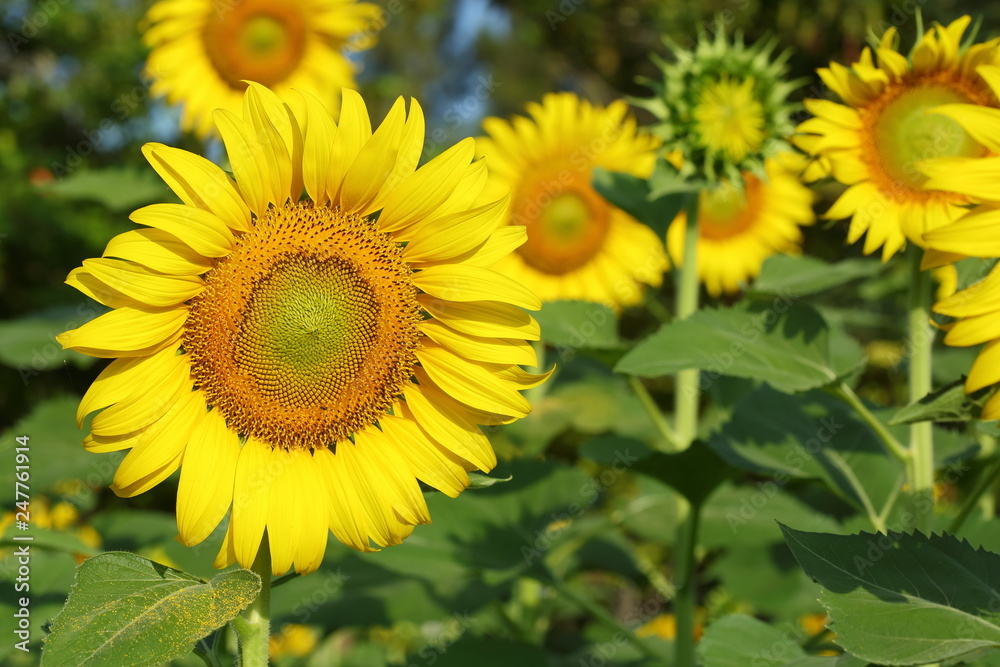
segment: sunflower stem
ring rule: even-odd
[[[932,385],[932,362],[933,328],[929,325],[931,292],[931,276],[920,268],[922,253],[916,249],[911,253],[911,277],[908,313],[909,339],[909,403],[917,402],[931,392]],[[929,519],[933,511],[934,457],[932,422],[924,421],[910,425],[910,452],[909,481],[917,522],[917,528],[926,532],[929,527]]]
[[[698,218],[699,192],[685,195],[686,222],[684,252],[677,288],[676,320],[682,320],[693,314],[698,308],[699,287],[697,268]],[[675,395],[675,433],[679,452],[687,449],[697,436],[699,397],[699,369],[687,369],[677,373]]]
[[[680,667],[695,667],[695,642],[694,633],[696,609],[696,552],[700,514],[700,507],[683,501],[682,506],[686,506],[687,512],[677,529],[675,571],[677,589],[674,605],[676,624],[675,655],[675,666]]]
[[[981,474],[974,488],[965,499],[958,513],[948,527],[948,533],[957,534],[968,517],[979,503],[981,497],[1000,477],[1000,457],[991,463]]]
[[[251,570],[259,575],[261,582],[261,589],[256,599],[243,611],[238,623],[232,624],[239,637],[240,667],[267,667],[270,623],[271,559],[268,538],[265,533]]]
[[[676,434],[642,382],[638,376],[628,375],[628,382],[645,410],[657,428],[664,444],[656,449],[673,452],[678,450]]]

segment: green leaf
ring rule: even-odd
[[[647,458],[651,451],[645,443],[634,438],[605,435],[590,438],[579,447],[579,456],[595,462],[609,465],[617,462],[622,465],[631,465],[635,460]]]
[[[31,525],[29,533],[19,530],[12,524],[4,532],[0,540],[0,547],[8,547],[15,548],[26,543],[13,538],[27,534],[32,537],[30,544],[32,549],[38,549],[71,554],[82,554],[88,556],[94,556],[98,554],[98,550],[83,542],[79,536],[73,533],[55,530],[50,530]]]
[[[720,484],[735,476],[735,471],[724,463],[710,448],[701,441],[696,441],[688,449],[676,454],[665,454],[657,451],[635,464],[635,472],[653,477],[669,485],[681,494],[693,505],[700,506]]]
[[[52,622],[51,634],[46,638],[42,658],[42,665],[70,665],[110,664],[135,666],[158,665],[188,653],[195,643],[232,619],[255,598],[260,589],[260,578],[249,570],[232,570],[218,574],[209,583],[129,553],[108,552],[87,560],[78,568],[76,581],[63,610]]]
[[[914,665],[956,660],[983,649],[1000,647],[1000,604],[1000,557],[948,535],[907,534],[903,533],[840,535],[801,532],[782,526],[785,538],[802,568],[824,588],[821,600],[830,613],[840,646],[862,659],[886,665]]]
[[[903,469],[895,460],[888,457],[883,446],[868,427],[843,403],[819,391],[793,396],[764,387],[744,397],[736,406],[730,420],[710,438],[709,445],[728,463],[748,471],[774,475],[774,482],[781,486],[793,479],[821,479],[831,489],[860,510],[870,503],[875,514],[879,513],[891,496]]]
[[[680,182],[676,188],[656,194],[651,193],[649,181],[629,174],[608,171],[598,167],[593,170],[592,183],[594,189],[612,204],[653,229],[659,238],[664,238],[668,227],[681,209],[685,192],[694,191],[693,186],[687,186]]]
[[[450,646],[425,646],[418,655],[425,660],[425,664],[436,664],[440,667],[466,667],[471,664],[480,667],[509,667],[514,664],[520,667],[547,667],[550,663],[547,653],[540,647],[529,644],[489,638],[464,637]]]
[[[39,372],[64,366],[68,362],[82,368],[92,365],[96,359],[71,350],[64,350],[55,339],[56,334],[78,327],[107,310],[98,304],[87,303],[79,308],[62,307],[47,310],[24,317],[0,322],[0,363],[16,368],[20,373],[22,381],[26,384]]]
[[[563,301],[546,302],[540,312],[533,314],[540,325],[543,340],[559,348],[580,349],[606,349],[620,347],[617,331],[617,320],[613,311],[605,305],[582,301]]]
[[[86,433],[76,427],[75,414],[79,399],[74,397],[58,397],[37,403],[29,414],[0,436],[0,456],[3,460],[14,461],[16,443],[15,436],[29,435],[29,452],[32,493],[48,492],[61,481],[78,480],[89,487],[103,487],[111,482],[118,464],[125,454],[121,452],[98,454],[87,452],[82,445]],[[0,468],[0,486],[13,489],[16,472],[13,465]]]
[[[811,307],[777,299],[771,304],[744,304],[731,308],[701,310],[684,320],[667,324],[627,353],[615,367],[616,372],[647,377],[659,377],[690,368],[703,369],[702,385],[720,374],[762,380],[781,391],[791,393],[819,387],[832,383],[850,369],[841,368],[831,360],[828,330],[824,319]]]
[[[802,296],[814,294],[846,283],[858,279],[871,277],[879,273],[883,266],[878,260],[849,259],[833,264],[829,264],[819,259],[804,255],[798,257],[780,254],[766,259],[760,273],[750,290],[751,294],[778,294],[784,296]]]
[[[979,420],[983,406],[993,393],[995,387],[986,387],[969,394],[964,391],[965,376],[961,379],[933,391],[924,397],[900,409],[890,420],[891,425],[909,424],[925,421],[964,421]]]
[[[709,625],[698,645],[698,651],[703,667],[745,667],[750,664],[756,667],[780,667],[792,660],[806,657],[806,653],[799,645],[797,636],[789,632],[787,628],[776,628],[750,616],[738,614],[721,617]]]
[[[97,201],[112,211],[130,211],[142,205],[162,201],[174,201],[175,199],[166,186],[151,169],[138,169],[126,167],[113,167],[100,170],[79,170],[62,179],[40,188],[43,192],[67,199],[85,199]]]

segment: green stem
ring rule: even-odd
[[[261,589],[256,599],[242,612],[241,616],[234,620],[233,626],[239,637],[240,660],[238,664],[242,667],[268,667],[268,649],[270,626],[271,555],[266,533],[260,546],[251,570],[259,575],[261,580]]]
[[[643,407],[657,428],[666,444],[667,451],[677,451],[678,447],[676,435],[667,420],[642,382],[639,377],[628,375],[628,381]]]
[[[661,659],[662,657],[635,635],[635,633],[621,623],[611,614],[601,606],[574,592],[566,583],[554,576],[549,575],[549,582],[558,593],[568,600],[587,612],[610,628],[619,632],[638,650],[648,659]]]
[[[699,192],[686,195],[686,223],[684,253],[679,279],[677,283],[677,320],[683,320],[698,310],[699,286],[697,269],[698,217],[698,208]],[[686,450],[697,437],[699,397],[699,369],[687,369],[677,373],[675,393],[675,420],[678,450]]]
[[[695,663],[695,644],[694,631],[696,608],[696,555],[700,510],[700,506],[689,506],[686,516],[678,527],[676,543],[676,568],[677,591],[674,603],[676,626],[675,653],[675,667],[693,667]]]
[[[1000,458],[998,458],[982,473],[974,488],[964,500],[962,505],[958,513],[949,525],[948,532],[952,534],[957,534],[968,517],[978,503],[980,498],[987,489],[991,487],[1000,475]]]
[[[933,330],[929,324],[931,292],[931,276],[920,269],[922,252],[915,249],[911,254],[911,278],[908,314],[909,336],[909,403],[917,402],[931,392],[932,385],[932,356]],[[915,499],[924,495],[924,500],[914,503],[917,516],[917,527],[925,531],[929,528],[930,514],[933,510],[934,458],[932,423],[928,421],[911,424],[909,449],[911,464],[909,468],[909,488]]]
[[[882,422],[871,413],[850,386],[842,382],[838,385],[834,385],[826,388],[827,392],[848,404],[862,421],[867,425],[879,439],[891,455],[901,462],[909,464],[910,453],[889,431]]]

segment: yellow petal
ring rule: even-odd
[[[396,162],[405,124],[405,103],[400,96],[391,108],[383,122],[363,146],[345,174],[340,194],[339,203],[343,212],[367,214],[374,210],[371,206],[393,170]]]
[[[342,462],[341,469],[346,475],[337,481],[344,486],[344,491],[351,500],[351,510],[362,511],[369,531],[368,537],[381,547],[397,544],[403,539],[394,530],[394,521],[390,516],[392,509],[383,501],[379,489],[375,487],[354,444],[349,442],[340,442],[337,446],[336,458]]]
[[[524,286],[508,277],[486,268],[462,265],[439,265],[430,267],[413,275],[412,282],[421,290],[433,296],[450,301],[464,302],[489,300],[507,303],[531,310],[541,309],[541,303],[535,295]]]
[[[290,198],[297,201],[301,192],[301,180],[297,183],[299,187],[298,193],[294,191],[296,168],[301,179],[301,162],[293,169],[293,157],[290,144],[294,141],[286,142],[275,123],[283,124],[287,128],[290,119],[280,101],[269,91],[261,86],[249,85],[244,98],[243,115],[244,124],[250,132],[243,135],[254,152],[252,158],[262,171],[267,201],[276,205],[282,205]],[[295,124],[295,135],[299,129]]]
[[[91,356],[108,358],[127,356],[145,356],[172,342],[176,343],[188,312],[186,307],[166,309],[138,309],[123,307],[104,314],[78,328],[60,334],[56,337],[64,349],[72,349]]]
[[[472,336],[458,332],[435,319],[419,322],[418,327],[422,333],[438,344],[469,360],[505,364],[537,366],[537,359],[533,346],[522,340],[509,340],[500,338]]]
[[[444,301],[422,293],[417,300],[427,312],[457,331],[475,336],[506,338],[530,340],[540,340],[540,328],[535,320],[521,308],[503,303],[483,301],[467,302]]]
[[[125,232],[114,237],[109,242],[103,254],[105,258],[116,258],[134,262],[154,271],[170,275],[198,275],[206,273],[212,266],[211,259],[192,250],[189,246],[173,235],[158,229],[139,229]]]
[[[965,392],[970,393],[987,386],[997,383],[1000,379],[1000,341],[992,341],[985,345],[974,362],[965,383]]]
[[[293,112],[282,100],[279,96],[266,87],[256,82],[249,82],[244,101],[244,119],[253,118],[254,125],[258,127],[272,126],[286,148],[284,154],[288,155],[290,172],[288,191],[292,200],[297,201],[302,192],[303,184],[302,173],[303,139],[301,130]],[[274,137],[269,131],[266,136]],[[281,173],[285,173],[283,164]],[[282,189],[286,181],[282,180]]]
[[[372,135],[370,120],[363,99],[355,90],[343,89],[342,93],[338,127],[331,153],[328,180],[332,200],[338,201],[344,178],[348,169],[354,162],[362,147],[368,142]]]
[[[193,546],[200,543],[212,533],[225,516],[232,504],[236,466],[240,450],[239,439],[236,433],[230,430],[218,410],[209,411],[192,432],[183,456],[181,472],[177,495],[177,523],[180,541],[187,546]]]
[[[417,422],[433,440],[481,470],[490,471],[496,464],[496,456],[487,438],[459,402],[446,396],[432,385],[410,385],[406,387],[404,409],[410,411]]]
[[[204,395],[199,391],[188,391],[174,402],[164,415],[150,426],[122,462],[117,471],[111,489],[121,497],[133,497],[153,487],[174,472],[180,464],[182,454],[192,431],[204,416],[206,408]]]
[[[270,502],[267,508],[267,530],[272,562],[272,571],[275,576],[280,576],[291,568],[300,539],[303,523],[303,516],[314,509],[305,506],[305,499],[301,485],[302,480],[296,480],[293,474],[295,454],[282,448],[272,448],[268,455],[268,469],[270,473],[268,482]],[[299,451],[308,455],[304,450]]]
[[[177,204],[154,204],[136,210],[130,215],[130,219],[138,224],[149,226],[174,235],[202,256],[209,257],[222,257],[229,254],[235,243],[233,234],[221,219],[211,213],[195,207]]]
[[[430,379],[447,394],[467,405],[490,412],[518,417],[523,417],[530,413],[532,407],[516,390],[481,365],[464,359],[442,348],[425,345],[415,351],[417,357]]]
[[[927,112],[946,116],[954,120],[975,140],[994,153],[1000,152],[1000,109],[968,104],[949,104],[936,107]]]
[[[303,511],[299,517],[301,524],[299,535],[299,542],[294,555],[293,564],[296,572],[304,574],[317,570],[322,563],[328,541],[329,529],[329,504],[326,498],[324,482],[320,477],[321,471],[320,466],[308,450],[299,450],[294,452],[291,476],[303,493],[302,502]]]
[[[333,120],[332,116],[315,96],[305,91],[300,91],[306,105],[306,121],[304,129],[303,158],[303,179],[306,192],[313,201],[321,205],[330,201],[336,194],[339,184],[330,181],[330,174],[332,151],[337,131],[337,127]]]
[[[186,151],[156,143],[147,143],[142,150],[146,158],[165,182],[185,204],[213,213],[235,230],[246,231],[250,225],[250,212],[246,203],[237,190],[233,181],[223,170],[205,158]]]
[[[384,502],[388,504],[404,522],[415,525],[430,522],[429,511],[416,479],[405,458],[388,456],[387,451],[392,445],[386,436],[374,425],[355,433],[355,450],[363,462],[368,477],[379,490]]]
[[[474,154],[474,142],[470,137],[456,144],[432,160],[400,183],[398,187],[388,196],[383,210],[379,218],[379,227],[386,231],[395,231],[424,220],[445,203],[458,186],[469,167]]]
[[[319,472],[327,491],[329,526],[335,537],[344,544],[359,551],[368,552],[378,550],[371,547],[368,537],[369,531],[367,517],[352,488],[348,489],[345,485],[348,479],[342,458],[325,448],[315,450],[314,458],[319,468]],[[338,447],[344,447],[344,443],[338,443]]]
[[[951,224],[926,233],[923,238],[931,246],[938,250],[959,253],[970,256],[987,257],[1000,257],[1000,236],[995,233],[1000,223],[1000,209],[980,208],[968,214]]]
[[[200,292],[203,288],[203,281],[198,276],[168,276],[154,272],[135,264],[115,259],[96,258],[82,261],[84,270],[111,288],[139,302],[156,307],[174,306],[186,301]]]
[[[506,214],[510,196],[498,201],[467,211],[428,221],[408,232],[409,242],[403,251],[408,262],[439,261],[455,258],[462,254],[476,249],[489,239]]]
[[[250,131],[236,115],[225,109],[217,109],[212,116],[224,143],[239,191],[252,212],[259,216],[267,210],[269,201],[272,197],[272,189],[270,168],[258,157],[259,151],[258,143]]]
[[[143,307],[147,305],[126,295],[120,291],[111,287],[81,267],[71,271],[64,283],[75,288],[87,296],[104,305],[112,308],[127,307]]]
[[[380,421],[386,440],[386,452],[389,456],[405,460],[418,479],[453,498],[458,496],[470,483],[464,460],[437,444],[420,426],[409,418],[389,417]]]
[[[271,502],[281,502],[278,498],[272,499],[272,484],[275,473],[271,468],[271,447],[252,437],[248,437],[240,452],[236,467],[231,525],[233,532],[233,546],[237,561],[245,568],[251,568],[263,537]]]
[[[962,347],[976,345],[1000,338],[1000,313],[994,312],[983,315],[965,318],[954,323],[948,332],[944,340],[947,345]]]
[[[162,366],[157,366],[155,375],[151,373],[144,384],[135,386],[132,392],[122,400],[109,407],[94,418],[90,428],[95,436],[115,436],[129,433],[145,428],[165,414],[183,394],[191,389],[190,368],[187,356],[177,354],[170,356],[164,351],[167,356],[163,361]]]
[[[176,361],[176,349],[164,349],[150,356],[121,358],[113,361],[102,371],[88,389],[81,400],[76,413],[77,428],[81,428],[84,418],[90,413],[123,400],[148,381],[170,371]]]

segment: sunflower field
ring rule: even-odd
[[[0,4],[0,485],[0,665],[242,667],[864,667],[868,665],[1000,665],[1000,267],[1000,7],[965,1],[888,0],[655,2],[648,0],[8,0]]]

